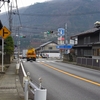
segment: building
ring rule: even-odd
[[[81,33],[70,37],[72,38],[70,39],[77,40],[77,44],[74,44],[73,49],[75,50],[75,54],[77,58],[76,59],[77,64],[93,68],[100,69],[100,25],[95,27],[94,28]]]
[[[75,50],[75,54],[76,52],[77,57],[83,57],[98,58],[100,55],[100,27],[98,28],[95,27],[95,28],[88,30],[77,35],[71,37],[71,39],[77,39],[77,45],[76,43],[73,47]]]
[[[40,56],[44,57],[44,58],[48,56],[49,57],[59,57],[60,56],[59,49],[57,49],[57,43],[53,41],[49,41],[45,43],[36,48],[36,52],[38,56]]]

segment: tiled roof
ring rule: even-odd
[[[41,47],[51,43],[57,43],[53,41],[49,41],[39,46]]]
[[[94,28],[83,32],[72,36],[70,37],[74,37],[82,35],[87,34],[95,33],[96,31],[100,31],[100,27],[98,28]]]
[[[45,43],[44,43],[38,47],[34,49],[36,49],[37,50],[44,46],[46,46],[48,44],[52,43],[56,43],[57,45],[57,43],[53,41],[49,41]]]

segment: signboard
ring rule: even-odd
[[[59,37],[58,40],[64,41],[66,39],[63,37]]]
[[[69,45],[65,45],[65,48],[70,49],[72,48],[72,45],[68,44]]]
[[[59,28],[58,31],[58,36],[64,36],[65,34],[65,29],[63,28]]]
[[[73,46],[69,44],[67,45],[57,45],[57,47],[55,48],[60,49],[71,49],[72,47]]]
[[[1,30],[3,26],[1,20],[0,21],[0,30]]]
[[[4,39],[5,39],[12,33],[4,26],[0,31],[0,36]]]

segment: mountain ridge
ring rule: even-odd
[[[52,0],[54,1],[50,1],[41,3],[37,3],[33,5],[31,5],[24,9],[23,9],[22,13],[19,9],[20,13],[20,16],[23,28],[21,29],[20,29],[22,34],[24,34],[28,36],[27,40],[29,41],[29,40],[33,42],[45,42],[52,39],[57,41],[57,36],[55,40],[55,38],[49,38],[49,36],[46,40],[43,36],[43,33],[47,31],[51,30],[55,32],[57,32],[58,28],[65,28],[65,24],[67,23],[67,32],[69,37],[78,33],[85,31],[94,27],[94,23],[98,20],[99,22],[100,18],[100,10],[99,6],[100,4],[99,0]],[[13,26],[19,26],[20,24],[17,15],[16,11],[15,14],[13,17],[13,22],[14,22]],[[17,32],[13,30],[13,33]],[[34,44],[35,43],[31,44],[34,45]],[[37,43],[36,46],[38,46]],[[4,18],[3,20],[5,20]],[[28,43],[27,45],[29,45]]]

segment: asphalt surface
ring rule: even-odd
[[[48,92],[47,95],[47,100],[100,100],[100,71],[95,70],[81,67],[80,66],[64,63],[58,62],[51,60],[39,59],[38,61],[38,58],[36,62],[24,62],[25,69],[30,73],[33,83],[37,83],[38,86],[39,82],[38,80],[41,76],[43,80],[42,82],[42,86],[46,88]],[[97,84],[99,85],[96,85]]]
[[[0,100],[24,100],[24,92],[20,82],[18,74],[16,72],[16,60],[13,60],[11,64],[7,66],[9,66],[10,67],[6,69],[4,73],[3,74],[1,69],[3,68],[0,68]]]

